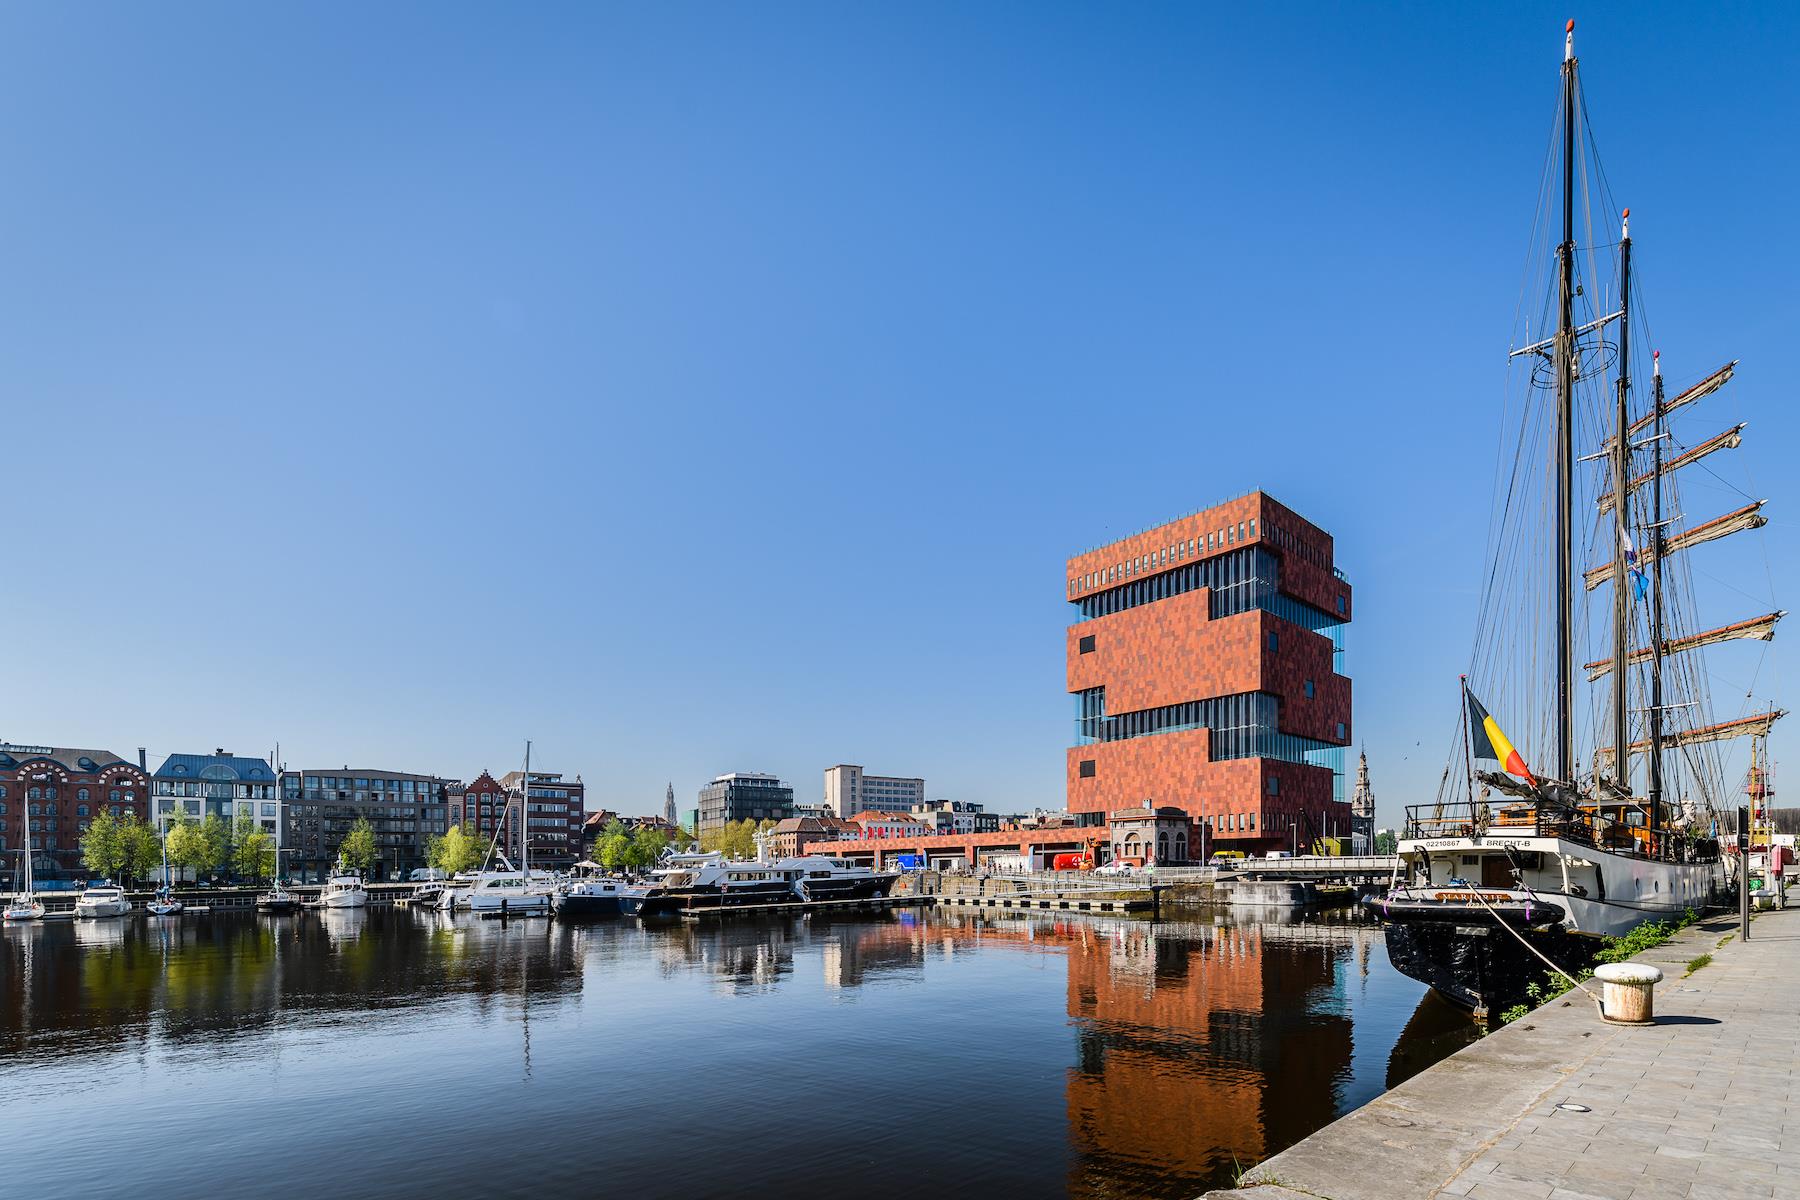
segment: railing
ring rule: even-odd
[[[1709,861],[1718,855],[1717,843],[1709,839],[1697,839],[1671,831],[1654,831],[1646,824],[1608,816],[1594,808],[1518,800],[1502,802],[1469,802],[1408,806],[1404,836],[1409,839],[1526,836],[1556,838],[1617,853],[1681,861]],[[1618,811],[1646,817],[1645,811],[1634,804],[1616,801]]]

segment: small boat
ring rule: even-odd
[[[846,900],[880,898],[889,894],[898,878],[898,872],[877,872],[870,867],[822,855],[786,858],[774,864],[774,869],[786,874],[795,897],[807,901]]]
[[[121,887],[103,883],[98,885],[90,885],[77,898],[74,911],[77,918],[95,919],[122,916],[130,911],[131,906]]]
[[[30,822],[27,818],[24,822],[25,827],[23,856],[24,866],[24,889],[14,897],[0,913],[0,919],[9,922],[18,922],[43,919],[46,912],[45,906],[34,895]]]
[[[317,902],[317,907],[333,909],[361,908],[367,904],[367,893],[361,874],[345,867],[340,860],[337,870],[328,877]]]
[[[553,899],[553,908],[557,916],[564,919],[619,916],[623,914],[625,897],[632,891],[631,886],[621,879],[601,874],[597,863],[583,862],[577,864],[577,870],[584,873],[559,889]]]
[[[183,903],[174,898],[167,852],[167,831],[164,827],[162,841],[164,879],[154,898],[146,904],[146,909],[151,915],[160,917],[178,915],[183,911]]]

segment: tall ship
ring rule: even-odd
[[[1728,882],[1718,811],[1728,804],[1724,758],[1740,739],[1763,740],[1783,711],[1745,694],[1719,712],[1708,687],[1719,666],[1708,655],[1744,654],[1743,641],[1770,641],[1783,611],[1737,611],[1723,626],[1708,620],[1713,602],[1743,603],[1750,572],[1696,595],[1695,578],[1716,579],[1717,561],[1695,567],[1700,546],[1765,525],[1762,500],[1742,493],[1722,503],[1718,454],[1742,444],[1745,423],[1720,430],[1704,402],[1734,378],[1735,360],[1666,395],[1660,353],[1650,349],[1634,267],[1629,209],[1615,207],[1595,148],[1569,22],[1566,32],[1558,109],[1510,360],[1514,367],[1504,422],[1517,436],[1503,439],[1474,652],[1459,691],[1449,759],[1433,803],[1408,807],[1392,889],[1371,905],[1383,919],[1389,956],[1398,969],[1476,1013],[1516,1001],[1554,965],[1571,969],[1590,961],[1600,939],[1702,907]],[[1673,418],[1701,419],[1704,435],[1689,439]],[[1699,480],[1692,508],[1682,503],[1682,479]],[[1596,229],[1591,209],[1622,215]]]

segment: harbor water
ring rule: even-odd
[[[1277,920],[1018,916],[908,910],[855,917],[556,924],[376,908],[272,918],[241,914],[42,923],[0,932],[0,1140],[9,1196],[441,1197],[852,1193],[861,1199],[968,1189],[984,1196],[1187,1197],[1223,1182],[1465,1044],[1475,1035],[1464,1017],[1388,966],[1378,929],[1347,915]]]

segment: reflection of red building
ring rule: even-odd
[[[1069,811],[1098,826],[1110,812],[1151,804],[1178,806],[1206,824],[1206,846],[1252,851],[1287,848],[1299,839],[1349,830],[1349,807],[1335,796],[1342,749],[1351,737],[1351,682],[1337,671],[1338,634],[1351,615],[1351,586],[1334,570],[1332,537],[1260,491],[1073,558],[1068,563],[1065,593],[1080,615],[1067,632],[1067,688],[1077,699],[1077,744],[1066,752]]]

